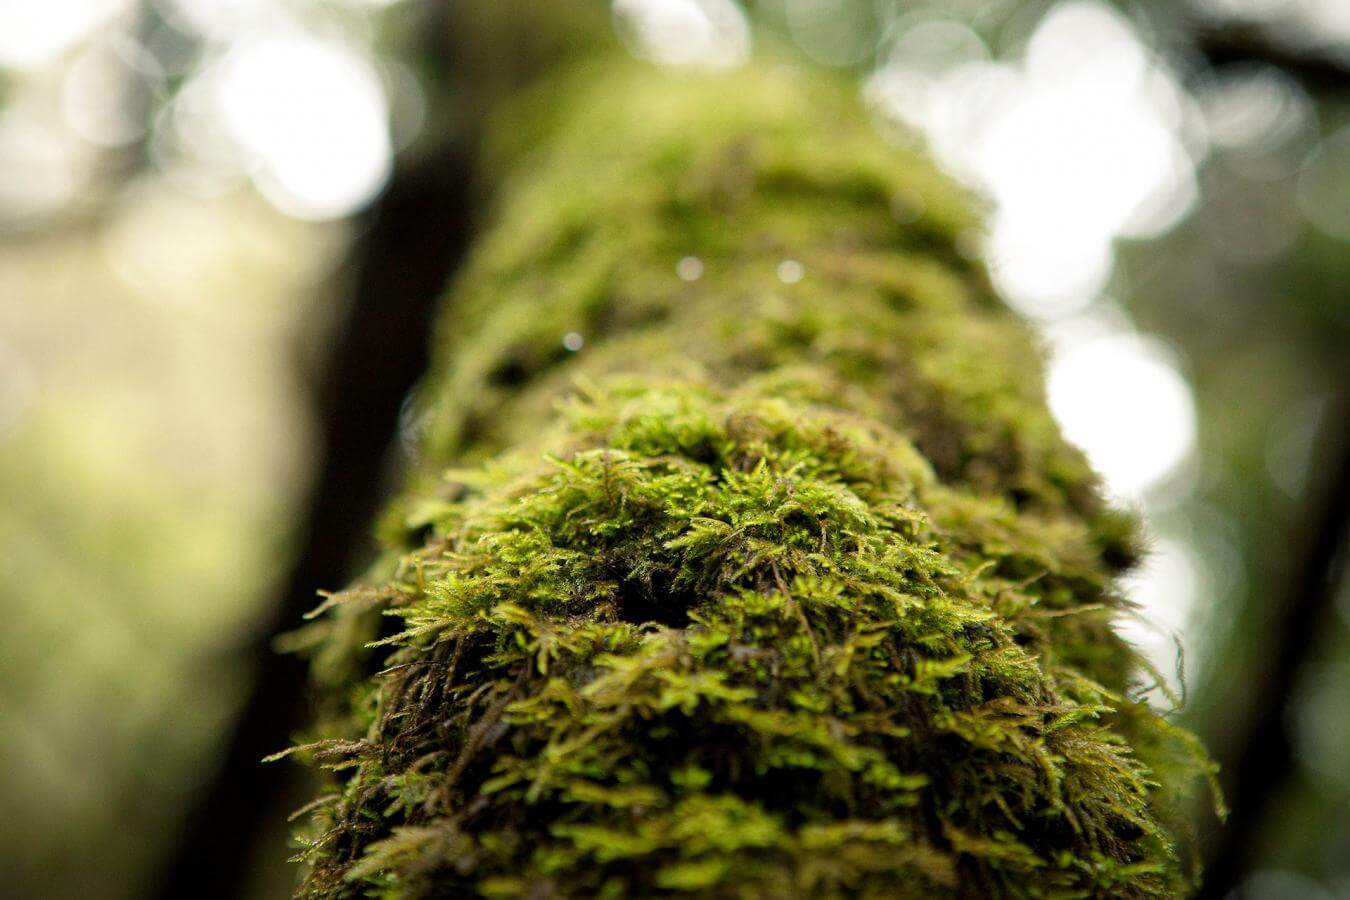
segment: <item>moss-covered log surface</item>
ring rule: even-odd
[[[305,895],[350,896],[1104,897],[1174,896],[1187,888],[1178,842],[1180,793],[1206,767],[1192,739],[1132,696],[1146,674],[1110,625],[1125,609],[1114,580],[1135,556],[1132,522],[1104,508],[1084,458],[1061,439],[1044,403],[1039,356],[1028,329],[998,302],[966,250],[977,221],[965,197],[918,156],[883,142],[849,93],[776,70],[695,77],[606,64],[558,80],[496,122],[501,207],[455,286],[435,342],[436,364],[421,394],[420,467],[383,523],[388,558],[363,585],[334,596],[306,635],[317,677],[340,702],[303,755],[334,770],[333,793],[315,802]]]

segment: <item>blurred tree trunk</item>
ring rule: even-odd
[[[350,307],[311,397],[320,432],[315,478],[296,537],[297,553],[274,604],[240,639],[231,656],[251,677],[250,687],[210,778],[193,801],[154,890],[165,899],[189,896],[206,883],[219,896],[239,896],[272,880],[255,870],[281,861],[276,842],[298,786],[281,768],[261,766],[262,757],[287,744],[314,712],[305,701],[307,666],[293,655],[277,653],[277,640],[297,628],[319,592],[366,563],[371,556],[370,523],[380,503],[389,461],[396,448],[398,413],[411,387],[426,368],[429,324],[434,303],[461,259],[491,185],[476,177],[481,131],[491,109],[553,67],[559,58],[584,55],[607,31],[601,4],[587,2],[496,4],[480,0],[446,3],[423,0],[413,12],[411,57],[419,67],[435,127],[401,157],[385,192],[360,223],[348,262],[334,280],[334,292],[350,294]]]

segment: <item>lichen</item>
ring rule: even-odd
[[[303,893],[312,896],[870,896],[1149,897],[1185,890],[1177,849],[1181,791],[1206,765],[1192,738],[1133,696],[1141,664],[1111,626],[1125,607],[1114,580],[1136,553],[1131,521],[1103,506],[1083,457],[1062,440],[1043,402],[1038,352],[1026,328],[994,298],[978,265],[960,252],[977,222],[966,199],[918,155],[883,144],[847,94],[779,71],[690,77],[608,66],[561,79],[499,123],[502,208],[452,292],[436,341],[437,362],[421,394],[420,465],[382,523],[389,554],[362,585],[329,598],[307,636],[318,679],[340,703],[300,753],[333,771],[334,791],[316,803]],[[693,255],[703,265],[692,283],[676,275],[678,260]],[[802,278],[778,277],[785,258]]]

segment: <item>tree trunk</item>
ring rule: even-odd
[[[1109,625],[1124,605],[1113,580],[1134,558],[1132,522],[1102,507],[1090,469],[1061,438],[1043,402],[1039,356],[1027,329],[997,301],[969,250],[978,222],[965,197],[916,154],[885,144],[845,89],[781,70],[750,69],[723,76],[660,73],[603,61],[556,78],[494,121],[489,166],[503,187],[495,216],[450,295],[418,406],[418,467],[381,527],[390,552],[368,584],[335,596],[308,635],[318,678],[335,698],[319,739],[301,753],[336,771],[333,792],[316,803],[304,893],[316,896],[644,896],[688,892],[717,896],[1173,896],[1185,887],[1177,852],[1180,790],[1207,767],[1192,739],[1129,695],[1141,665]]]

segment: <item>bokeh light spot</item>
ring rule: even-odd
[[[751,42],[750,31],[744,12],[731,0],[614,0],[613,10],[618,31],[634,53],[665,65],[716,68],[731,68],[748,60]]]
[[[1122,498],[1136,499],[1174,473],[1195,447],[1196,415],[1190,387],[1171,359],[1167,347],[1157,341],[1126,333],[1095,338],[1063,349],[1052,359],[1047,387],[1050,406],[1068,439],[1082,448],[1103,477],[1110,492]]]
[[[0,4],[0,67],[25,68],[42,64],[68,48],[106,22],[127,9],[129,0],[29,0],[10,0]]]
[[[1346,125],[1325,141],[1308,161],[1298,178],[1298,200],[1300,209],[1306,218],[1328,236],[1344,241],[1350,241],[1350,125]]]
[[[366,205],[383,186],[393,167],[387,104],[378,76],[363,57],[341,45],[298,33],[242,43],[225,58],[215,76],[215,100],[226,131],[251,158],[253,181],[269,201],[288,214],[301,219],[324,220],[345,217]]]
[[[1119,237],[1150,237],[1164,232],[1188,213],[1197,199],[1191,113],[1175,80],[1147,50],[1128,19],[1096,0],[1079,0],[1054,6],[1033,31],[1021,64],[990,63],[980,38],[959,22],[925,21],[899,34],[866,91],[882,113],[923,131],[937,155],[951,170],[989,195],[997,211],[987,250],[999,290],[1021,311],[1046,320],[1069,314],[1089,304],[1106,284],[1113,267],[1113,241]]]
[[[1190,678],[1195,675],[1194,659],[1180,657],[1182,636],[1187,632],[1205,584],[1204,565],[1187,543],[1172,537],[1162,537],[1155,541],[1143,563],[1124,578],[1121,586],[1126,595],[1136,606],[1136,615],[1122,618],[1117,624],[1118,633],[1135,646],[1163,677],[1174,694],[1182,694],[1182,677]]]
[[[704,263],[696,256],[687,256],[680,259],[676,266],[677,276],[684,281],[689,282],[697,281],[702,275],[704,271]]]

